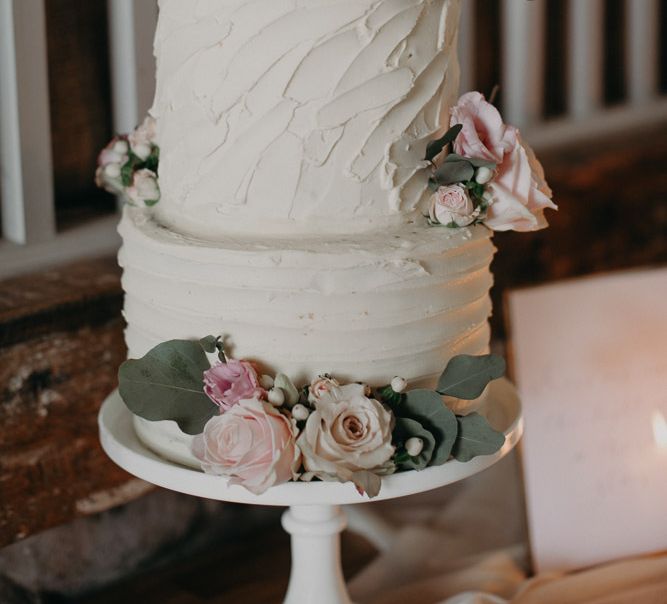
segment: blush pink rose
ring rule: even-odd
[[[293,423],[270,404],[255,398],[239,400],[227,413],[211,418],[206,424],[203,433],[194,438],[192,449],[194,454],[199,460],[205,473],[230,477],[230,484],[239,484],[258,496],[272,486],[297,479],[301,456],[295,443],[296,429]]]
[[[240,360],[230,359],[225,363],[217,363],[204,372],[204,391],[210,399],[220,407],[222,413],[226,412],[242,399],[265,398],[266,392],[259,384],[257,373],[251,363]]]
[[[516,143],[516,129],[504,123],[500,114],[494,105],[487,102],[482,94],[478,92],[468,92],[460,97],[457,103],[451,110],[450,127],[460,123],[463,128],[453,143],[453,151],[463,157],[483,159],[498,164],[502,163],[504,156],[513,149]]]
[[[537,230],[548,226],[543,214],[545,208],[558,209],[551,199],[552,193],[544,178],[544,172],[541,165],[528,145],[523,142],[517,129],[504,123],[497,109],[478,92],[470,92],[463,95],[452,109],[450,125],[460,123],[463,127],[453,144],[453,150],[464,157],[484,159],[496,163],[496,177],[486,186],[491,200],[484,222],[489,228],[499,231],[511,230],[520,231]]]
[[[452,185],[439,187],[432,196],[430,210],[429,214],[432,221],[448,226],[453,224],[460,227],[470,225],[476,218],[474,206],[464,187],[456,185]]]

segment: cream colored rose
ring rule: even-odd
[[[303,461],[305,470],[321,478],[337,477],[343,481],[350,480],[354,472],[362,470],[382,470],[382,466],[388,462],[394,453],[394,448],[391,443],[393,416],[378,401],[365,396],[365,386],[357,383],[332,388],[315,402],[315,410],[309,417],[305,427],[297,441],[303,455]]]

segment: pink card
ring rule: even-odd
[[[523,443],[523,459],[531,549],[536,571],[571,570],[618,558],[667,549],[667,268],[590,277],[511,292],[508,297],[514,374],[522,398],[526,427]]]

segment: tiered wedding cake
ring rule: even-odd
[[[455,354],[482,355],[488,352],[492,245],[484,219],[500,228],[506,214],[493,216],[492,208],[508,204],[500,175],[494,192],[485,184],[518,149],[531,169],[530,187],[547,192],[538,163],[519,143],[516,131],[497,122],[494,109],[478,95],[459,105],[463,125],[458,144],[472,146],[471,162],[455,154],[473,173],[456,178],[435,168],[447,141],[428,152],[426,144],[450,128],[450,109],[456,102],[459,75],[456,53],[459,0],[162,0],[156,37],[157,89],[150,121],[127,139],[114,141],[101,160],[102,181],[115,181],[132,202],[154,207],[126,207],[120,226],[129,358],[139,358],[167,339],[197,340],[208,334],[223,335],[225,354],[257,363],[257,388],[266,393],[272,384],[260,382],[260,373],[285,374],[300,386],[326,372],[339,380],[381,386],[399,375],[413,385],[434,387],[443,368]],[[173,422],[136,420],[141,439],[167,457],[199,466],[190,449],[190,439]],[[541,226],[541,209],[546,203],[523,190],[514,226],[523,220],[523,231]],[[114,152],[122,156],[120,171],[108,165]],[[474,139],[475,119],[481,119],[478,148]],[[156,172],[159,146],[159,189],[152,170]]]

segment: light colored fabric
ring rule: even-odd
[[[624,560],[567,575],[552,574],[528,578],[520,478],[516,456],[511,455],[490,469],[460,484],[419,496],[369,505],[371,509],[396,526],[396,535],[389,549],[380,555],[350,582],[351,599],[360,604],[533,604],[667,604],[667,555]]]

